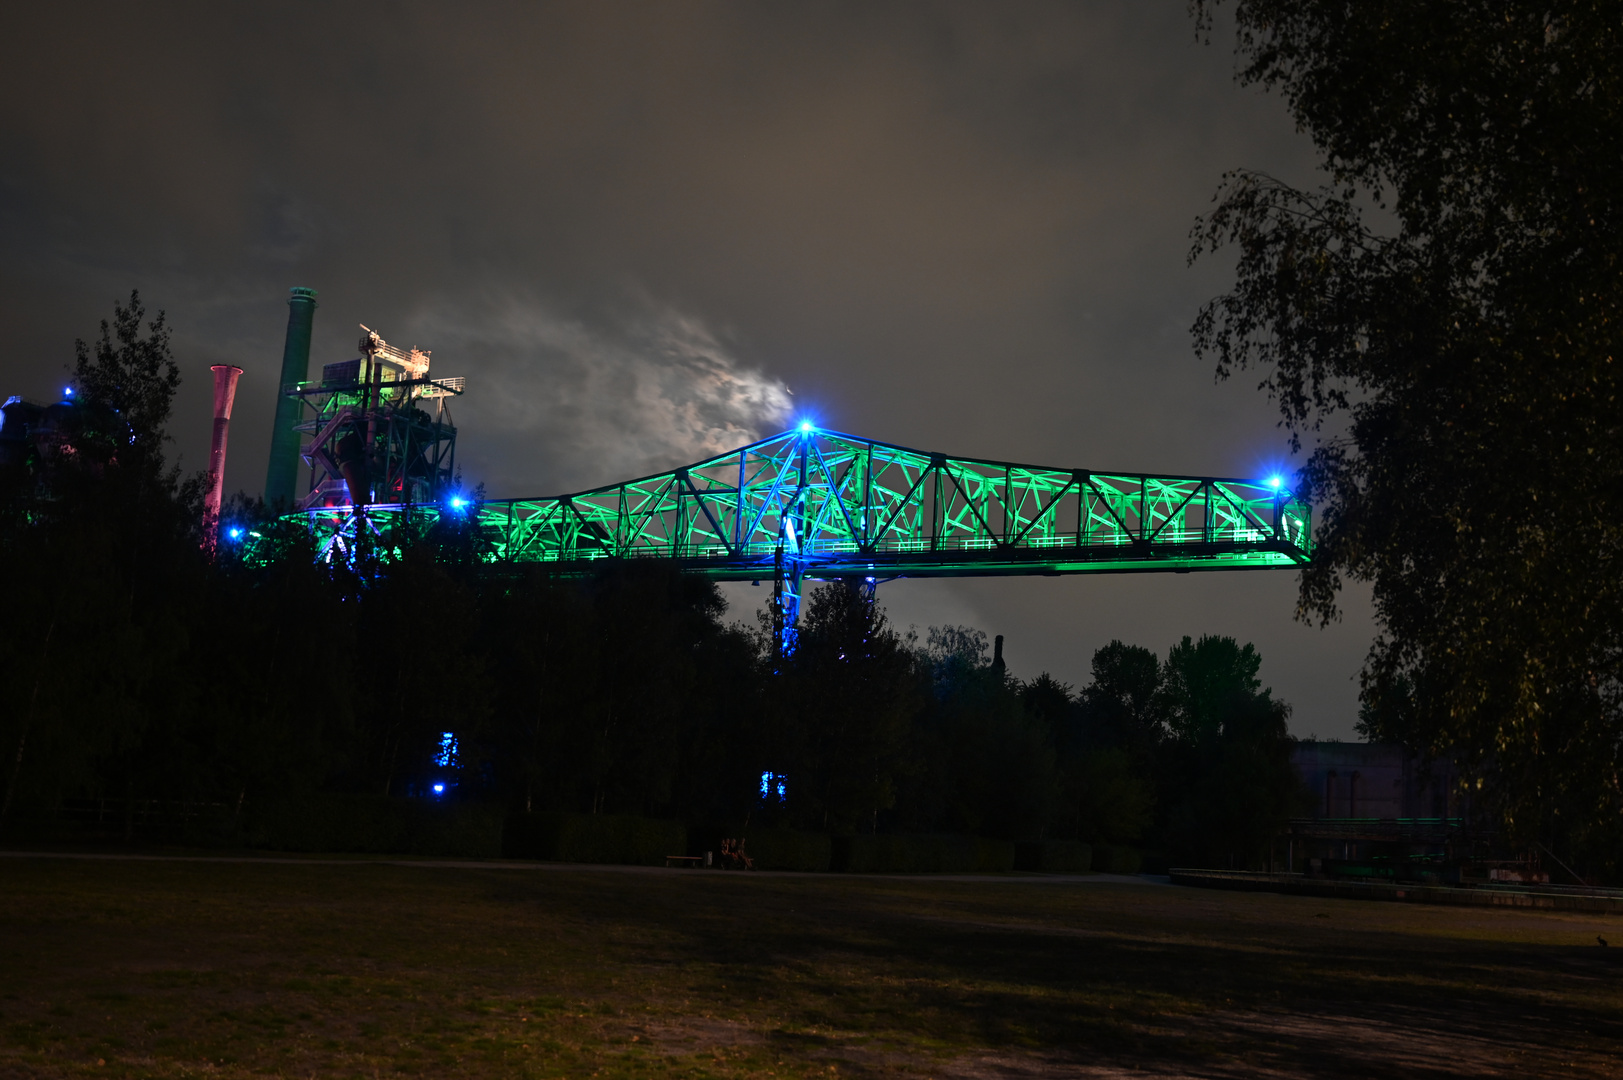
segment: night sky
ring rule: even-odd
[[[211,363],[245,367],[233,422],[226,490],[261,490],[291,285],[319,290],[312,367],[353,356],[362,321],[396,344],[433,350],[435,376],[466,375],[469,392],[454,404],[463,477],[497,497],[555,494],[661,471],[809,418],[829,428],[932,451],[1056,466],[1262,477],[1289,465],[1284,437],[1253,373],[1219,384],[1187,333],[1199,304],[1226,287],[1232,253],[1187,266],[1188,231],[1227,169],[1246,166],[1312,185],[1315,156],[1276,97],[1235,86],[1232,38],[1224,24],[1202,45],[1182,0],[1106,3],[681,3],[472,4],[14,4],[0,20],[0,304],[8,334],[0,359],[0,394],[55,400],[73,350],[133,287],[171,319],[184,381],[172,430],[183,467],[206,467]],[[1323,630],[1292,621],[1296,575],[1279,572],[887,583],[879,596],[899,626],[964,622],[1004,636],[1011,672],[1085,683],[1092,650],[1115,637],[1164,653],[1182,634],[1229,633],[1260,648],[1264,683],[1295,706],[1296,733],[1349,737],[1356,714],[1356,675],[1373,632],[1365,592],[1350,590],[1346,621]],[[770,590],[727,587],[741,618]]]

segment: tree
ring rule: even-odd
[[[673,564],[633,565],[608,569],[588,584],[594,617],[589,630],[597,650],[598,668],[586,689],[594,721],[589,738],[590,754],[579,771],[590,774],[594,787],[592,810],[656,814],[668,808],[680,770],[702,766],[684,753],[695,734],[701,661],[711,655],[706,646],[718,636],[725,602],[712,582],[682,574]]]
[[[596,792],[595,761],[590,768],[582,758],[588,752],[580,731],[598,726],[594,700],[601,650],[595,630],[595,613],[585,590],[534,572],[517,577],[503,588],[484,591],[484,614],[495,696],[494,722],[487,738],[500,767],[499,778],[511,803],[525,811],[587,809]]]
[[[188,658],[200,698],[187,732],[207,766],[194,770],[188,794],[229,803],[234,824],[242,822],[253,805],[300,797],[317,789],[352,758],[356,698],[373,691],[366,665],[376,654],[358,647],[356,577],[341,560],[321,561],[309,530],[299,521],[278,520],[261,501],[234,498],[222,517],[257,538],[259,546],[250,555],[240,543],[219,545],[195,620],[208,630],[195,636]],[[160,745],[147,752],[149,757],[168,757],[169,747]]]
[[[1054,818],[1060,792],[1052,730],[1042,717],[1026,708],[1016,686],[993,664],[975,669],[960,669],[953,681],[937,684],[937,695],[919,724],[941,747],[939,771],[928,780],[939,789],[938,815],[933,827],[1019,840],[1042,838]]]
[[[493,708],[487,730],[469,741],[487,745],[496,792],[524,811],[565,810],[601,813],[694,814],[702,818],[745,816],[755,761],[754,652],[745,634],[720,626],[725,603],[713,583],[684,574],[671,564],[638,561],[608,562],[592,578],[580,581],[552,578],[541,569],[513,577],[490,575],[479,595]]]
[[[1167,841],[1182,857],[1258,864],[1269,842],[1301,807],[1302,782],[1291,762],[1292,737],[1288,733],[1289,706],[1274,699],[1257,677],[1262,659],[1253,646],[1225,636],[1205,635],[1196,641],[1187,636],[1171,648],[1163,668],[1160,693],[1171,736],[1163,749],[1159,772],[1166,810]]]
[[[1262,660],[1252,644],[1241,645],[1231,636],[1203,635],[1197,642],[1186,636],[1170,649],[1163,671],[1160,693],[1172,737],[1190,745],[1204,745],[1219,737],[1235,700],[1268,695],[1269,691],[1262,690],[1258,674]]]
[[[1156,747],[1165,736],[1164,697],[1161,691],[1162,673],[1160,662],[1151,650],[1114,640],[1094,652],[1091,665],[1092,681],[1083,691],[1082,699],[1090,741],[1097,746],[1120,749],[1137,768],[1147,771]]]
[[[1124,750],[1114,747],[1094,747],[1072,762],[1069,809],[1076,819],[1066,834],[1094,843],[1129,844],[1138,842],[1154,818],[1155,798],[1152,782]]]
[[[1078,723],[1078,702],[1071,686],[1056,679],[1045,670],[1036,678],[1017,687],[1018,696],[1025,713],[1038,723],[1057,753],[1062,755],[1073,751],[1081,736]]]
[[[93,348],[82,339],[75,342],[74,385],[80,412],[79,429],[74,440],[74,451],[99,463],[122,461],[127,472],[133,459],[149,470],[161,469],[165,428],[180,381],[179,369],[173,358],[165,313],[160,311],[141,333],[145,310],[136,291],[132,290],[128,307],[115,304],[113,321],[101,320],[100,335]]]
[[[357,558],[354,631],[333,641],[317,626],[309,636],[320,649],[355,649],[344,661],[356,680],[354,699],[358,740],[349,781],[360,790],[390,795],[426,786],[445,732],[471,734],[481,729],[488,709],[484,661],[478,643],[476,593],[472,585],[442,560],[433,541],[403,538],[397,556],[370,564]]]
[[[1151,823],[1158,798],[1156,792],[1162,745],[1167,736],[1161,662],[1151,650],[1114,640],[1094,652],[1091,663],[1092,681],[1080,692],[1078,705],[1080,736],[1061,752],[1061,771],[1064,790],[1062,831],[1095,843],[1124,844],[1138,841]]]
[[[1219,376],[1258,369],[1294,442],[1312,441],[1299,489],[1320,507],[1314,564],[1303,573],[1299,609],[1304,618],[1333,619],[1342,580],[1370,582],[1381,630],[1363,674],[1366,702],[1390,702],[1403,684],[1426,688],[1385,732],[1430,755],[1451,754],[1480,781],[1513,839],[1558,838],[1623,816],[1619,766],[1623,750],[1623,365],[1617,363],[1623,296],[1623,25],[1614,5],[1585,0],[1238,0],[1239,81],[1277,90],[1319,150],[1330,184],[1307,192],[1253,171],[1229,175],[1213,212],[1195,226],[1192,257],[1234,243],[1240,252],[1234,290],[1207,303],[1192,330],[1198,352],[1215,359]],[[1194,2],[1207,27],[1218,0]]]
[[[165,720],[188,707],[192,681],[181,677],[203,563],[197,544],[200,482],[165,470],[162,448],[178,375],[163,314],[148,322],[136,292],[127,306],[117,305],[94,347],[75,342],[75,404],[60,409],[27,482],[7,484],[0,514],[0,565],[5,565],[8,605],[16,614],[0,632],[0,674],[22,693],[19,707],[0,711],[0,742],[5,754],[0,825],[20,800],[46,805],[66,792],[97,785],[97,763],[132,746],[154,719]]]
[[[1187,856],[1244,867],[1261,867],[1269,845],[1293,816],[1304,813],[1310,797],[1290,758],[1293,741],[1286,728],[1290,707],[1265,693],[1253,694],[1230,691],[1223,709],[1221,727],[1201,744],[1179,744],[1182,768],[1173,773],[1185,777],[1185,785],[1169,816],[1168,839],[1172,847]]]
[[[917,702],[911,656],[884,616],[858,584],[843,581],[825,584],[811,594],[796,648],[772,686],[779,720],[775,750],[788,774],[788,799],[792,819],[804,826],[845,832],[872,826],[878,812],[894,806],[897,768]]]

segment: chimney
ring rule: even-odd
[[[214,378],[214,413],[209,472],[209,484],[204,505],[204,526],[207,546],[212,548],[217,538],[217,529],[222,497],[229,425],[237,384],[243,369],[234,365],[218,364],[211,367]]]
[[[1003,646],[1004,636],[1000,634],[995,636],[994,647],[994,656],[992,664],[993,671],[1000,679],[1004,676],[1006,668],[1003,656]]]
[[[264,497],[266,503],[274,508],[280,503],[283,509],[290,509],[295,499],[299,468],[300,435],[293,429],[299,420],[300,402],[284,393],[286,385],[306,381],[308,374],[316,289],[294,286],[289,301],[290,310],[280,377],[276,386],[277,399]]]

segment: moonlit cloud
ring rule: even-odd
[[[506,296],[472,305],[441,305],[426,309],[409,322],[411,344],[433,349],[435,374],[468,376],[470,392],[453,406],[460,427],[459,456],[467,480],[485,483],[492,496],[523,496],[579,490],[671,468],[749,443],[788,425],[792,397],[786,384],[739,359],[732,344],[697,315],[643,300],[607,315],[566,315],[542,300]]]

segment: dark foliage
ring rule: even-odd
[[[178,381],[161,312],[141,333],[144,310],[133,292],[128,307],[117,306],[95,349],[77,343],[76,404],[62,407],[54,436],[39,441],[38,454],[5,470],[0,525],[0,565],[4,565],[8,616],[0,625],[0,673],[11,699],[0,713],[0,745],[4,745],[2,822],[21,799],[49,800],[95,777],[97,761],[115,754],[128,763],[145,735],[191,705],[197,686],[163,678],[186,655],[196,623],[198,588],[205,567],[197,546],[198,485],[163,470],[162,429]]]
[[[782,808],[791,824],[827,832],[871,831],[879,813],[896,805],[896,780],[919,695],[912,657],[879,610],[855,583],[830,583],[811,593],[796,649],[775,674],[766,671],[770,770],[787,776],[787,800]]]
[[[1371,582],[1382,631],[1365,670],[1365,696],[1385,735],[1462,764],[1510,835],[1617,864],[1623,856],[1623,598],[1618,505],[1623,504],[1622,374],[1616,362],[1623,289],[1623,25],[1614,3],[1463,0],[1238,0],[1240,81],[1277,90],[1319,150],[1331,185],[1305,192],[1252,172],[1233,173],[1195,233],[1195,254],[1234,244],[1239,254],[1236,287],[1204,308],[1193,330],[1198,350],[1216,360],[1220,375],[1254,367],[1293,435],[1316,439],[1301,481],[1321,511],[1316,562],[1302,577],[1302,614],[1330,619],[1342,578]]]

